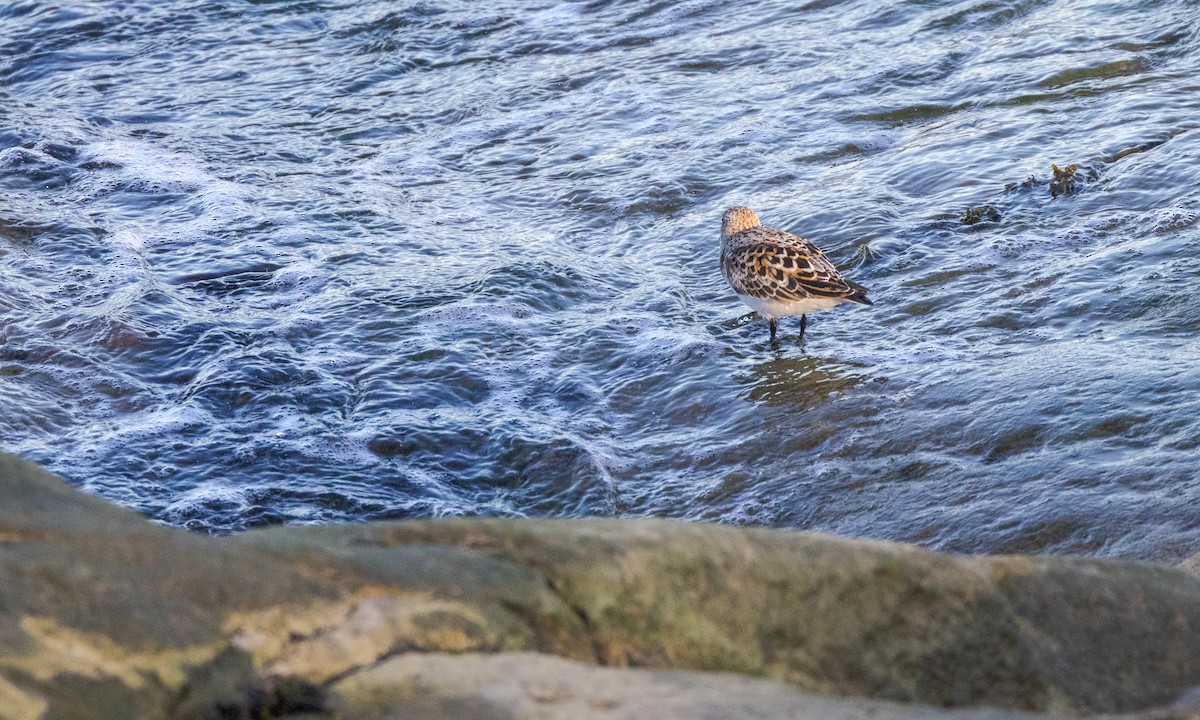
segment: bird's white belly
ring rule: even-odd
[[[767,298],[756,298],[738,293],[738,297],[747,305],[764,317],[769,318],[787,317],[805,314],[816,311],[829,309],[843,302],[844,298],[811,297],[802,300],[784,301]]]

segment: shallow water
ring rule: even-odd
[[[174,525],[219,532],[272,523],[468,514],[668,516],[810,529],[910,541],[954,551],[1056,551],[1169,559],[1200,548],[1200,287],[1200,10],[1189,0],[1117,4],[1066,0],[1003,2],[682,2],[559,3],[233,2],[201,5],[171,2],[0,3],[0,447],[42,462],[85,488]],[[787,320],[776,347],[724,284],[716,267],[720,212],[735,202],[753,206],[767,224],[810,236],[872,292],[874,308],[845,307],[811,317],[803,345]],[[1050,163],[1079,165],[1077,195],[1050,197]],[[1000,221],[960,224],[966,208],[992,204]],[[879,258],[852,262],[863,243]]]

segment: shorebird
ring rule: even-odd
[[[723,275],[742,301],[769,321],[771,342],[776,338],[777,318],[801,315],[800,337],[803,338],[807,322],[806,313],[831,308],[845,301],[866,305],[873,305],[866,295],[867,289],[844,277],[815,244],[803,238],[781,230],[763,227],[757,215],[745,206],[734,206],[725,211],[722,219],[720,264]]]

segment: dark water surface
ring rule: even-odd
[[[659,515],[811,529],[911,541],[956,551],[1054,551],[1170,559],[1200,548],[1200,13],[1196,2],[775,2],[169,2],[0,3],[0,447],[40,461],[87,489],[171,524],[217,532],[270,523],[450,515]],[[751,204],[768,224],[806,234],[843,264],[866,242],[880,257],[849,272],[873,291],[874,308],[845,307],[812,317],[803,347],[790,320],[773,348],[717,272],[719,214],[732,203]],[[1051,163],[1078,165],[1078,195],[1052,198],[1046,187]],[[962,225],[963,210],[990,203],[1001,221]],[[1037,186],[1004,190],[1034,174]]]

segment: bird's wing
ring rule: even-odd
[[[727,266],[740,272],[729,272],[730,282],[739,293],[760,297],[772,297],[782,300],[801,300],[812,297],[855,298],[865,297],[865,288],[843,277],[837,269],[814,244],[800,237],[776,230],[755,228],[758,232],[752,235],[747,231],[743,242],[736,244],[729,251]]]

